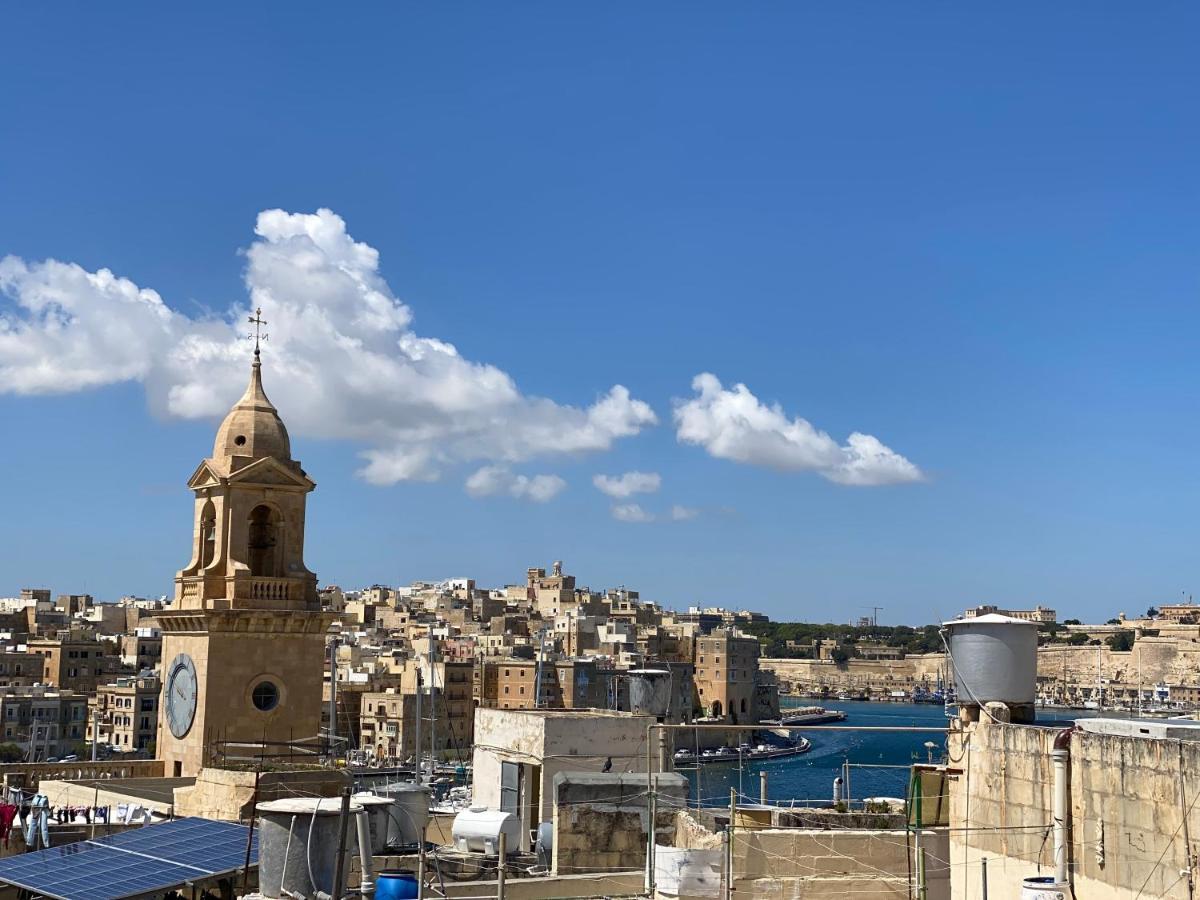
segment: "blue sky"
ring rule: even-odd
[[[4,422],[0,597],[30,584],[105,597],[166,592],[188,554],[191,508],[184,481],[209,450],[218,415],[239,394],[249,350],[231,342],[253,287],[280,329],[264,353],[266,387],[292,428],[294,449],[319,486],[310,500],[307,561],[323,581],[348,585],[465,575],[498,586],[556,558],[594,588],[624,583],[670,605],[721,603],[759,608],[780,619],[844,620],[882,605],[881,622],[925,622],[978,603],[1054,605],[1068,615],[1108,618],[1195,589],[1198,159],[1196,9],[1186,4],[1017,4],[994,10],[947,5],[524,4],[330,7],[209,5],[202,12],[33,5],[7,10],[0,67],[0,258],[0,421]],[[333,338],[362,325],[352,297],[322,326],[312,315],[334,301],[289,268],[320,226],[329,260],[349,251],[395,322],[362,338],[384,362],[402,334],[454,345],[455,358],[424,342],[376,388]],[[845,484],[855,431],[893,452],[864,484]],[[658,474],[658,491],[612,499],[593,487],[594,475]],[[121,287],[157,292],[167,324],[120,305]],[[701,403],[691,384],[703,372],[720,379],[719,402]],[[589,415],[617,384],[629,389],[618,415]],[[674,410],[691,401],[696,429],[683,441]],[[70,298],[70,314],[30,306],[49,296]],[[649,522],[620,521],[612,511],[635,503]],[[364,452],[387,458],[369,481]],[[97,286],[97,271],[129,281]]]

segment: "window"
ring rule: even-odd
[[[277,686],[269,680],[264,680],[254,687],[252,694],[252,701],[255,707],[261,711],[267,712],[275,708],[279,701],[279,691]]]

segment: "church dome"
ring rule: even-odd
[[[261,377],[261,364],[256,355],[246,392],[226,416],[217,432],[213,454],[213,459],[232,462],[243,464],[268,456],[283,462],[291,461],[290,439],[286,427],[264,392]]]

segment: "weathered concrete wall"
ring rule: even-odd
[[[1097,900],[1136,897],[1187,898],[1188,841],[1200,835],[1200,743],[1096,735],[1076,732],[1071,739],[1069,867],[1076,896]],[[1029,726],[984,723],[951,736],[951,765],[963,773],[951,782],[951,853],[955,899],[982,897],[980,858],[988,858],[989,896],[1018,896],[1023,877],[1053,874],[1051,747],[1056,730]]]
[[[575,874],[592,871],[640,870],[645,868],[649,814],[649,802],[644,775],[561,773],[555,777],[553,786],[554,874]],[[655,833],[660,843],[674,834],[676,811],[687,803],[688,781],[681,775],[668,773],[656,776],[659,802],[655,816]]]

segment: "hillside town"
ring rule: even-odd
[[[549,568],[529,567],[522,583],[483,589],[468,577],[348,590],[332,585],[319,589],[322,609],[335,616],[326,638],[321,730],[357,760],[400,765],[415,759],[417,694],[427,706],[421,716],[442,730],[435,745],[422,743],[442,761],[470,760],[475,709],[630,709],[629,674],[648,667],[670,672],[677,683],[677,721],[740,725],[779,720],[781,695],[819,700],[940,701],[952,681],[944,652],[911,653],[896,645],[922,630],[869,624],[815,626],[832,637],[787,642],[784,656],[770,657],[772,623],[761,613],[706,606],[675,613],[624,587],[599,591],[580,586],[557,560]],[[56,762],[63,758],[152,758],[157,745],[164,637],[158,615],[173,606],[168,598],[98,602],[88,594],[54,594],[47,588],[26,588],[15,598],[0,598],[0,720],[4,721],[3,759]],[[1200,707],[1200,605],[1189,602],[1151,607],[1148,616],[1115,618],[1105,624],[1058,623],[1053,609],[1009,610],[987,605],[965,609],[964,619],[997,613],[1040,625],[1037,703],[1041,706],[1147,712],[1187,711]]]

